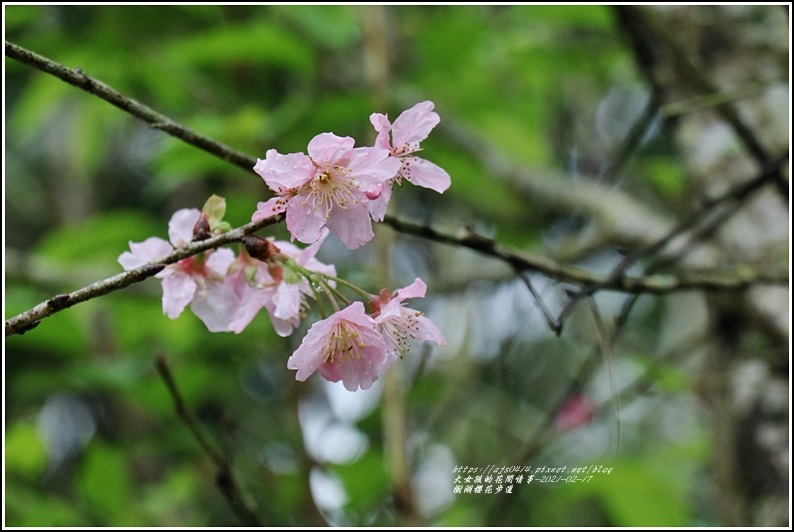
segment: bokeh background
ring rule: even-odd
[[[287,340],[276,335],[263,312],[243,334],[211,334],[189,310],[173,322],[161,313],[159,283],[154,279],[53,315],[28,333],[4,339],[5,524],[9,526],[236,526],[242,519],[216,486],[217,469],[179,417],[154,361],[164,355],[186,403],[227,459],[241,497],[261,525],[596,526],[789,526],[789,232],[788,159],[781,177],[748,198],[702,217],[714,223],[699,236],[638,260],[631,272],[783,273],[783,282],[724,292],[692,290],[638,296],[603,291],[576,306],[557,337],[540,309],[556,317],[578,285],[526,271],[539,298],[507,263],[468,250],[377,227],[375,242],[350,253],[332,236],[318,255],[366,290],[397,289],[420,275],[428,285],[427,298],[414,301],[446,334],[447,346],[419,345],[370,390],[351,393],[316,376],[300,384],[285,364],[311,320]],[[442,122],[423,144],[425,157],[449,171],[453,186],[444,194],[408,186],[396,189],[390,213],[456,234],[476,233],[516,249],[605,274],[627,253],[656,241],[718,194],[753,178],[790,148],[789,6],[613,7],[591,6],[4,6],[5,39],[94,77],[205,135],[260,158],[272,147],[283,153],[303,151],[313,135],[328,130],[366,145],[375,139],[368,118],[373,111],[396,115],[421,100],[433,100]],[[116,260],[130,242],[167,234],[167,221],[177,208],[200,207],[212,193],[226,198],[230,223],[244,224],[269,191],[259,177],[157,131],[98,98],[6,57],[4,69],[4,314],[7,319],[49,298],[122,271]],[[512,493],[454,493],[458,467],[609,467],[587,483],[513,483]],[[765,153],[755,153],[729,114],[736,114]],[[289,238],[278,225],[260,234]]]

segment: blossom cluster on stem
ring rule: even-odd
[[[406,299],[425,297],[427,285],[419,278],[406,287],[373,295],[338,277],[335,266],[321,262],[315,256],[331,232],[352,250],[373,239],[372,222],[384,219],[394,184],[402,185],[405,181],[443,193],[450,185],[450,176],[437,165],[416,156],[422,142],[439,121],[432,102],[424,101],[401,114],[392,125],[386,115],[375,113],[369,118],[377,133],[375,147],[355,147],[354,139],[324,132],[309,141],[307,153],[282,154],[268,149],[265,160],[258,159],[254,169],[276,196],[259,204],[252,217],[253,222],[285,212],[286,225],[292,239],[309,245],[302,249],[289,242],[247,235],[237,253],[225,248],[208,250],[169,265],[157,274],[163,288],[162,309],[169,318],[177,319],[188,306],[211,332],[242,332],[264,308],[277,335],[290,336],[308,314],[314,301],[322,318],[311,325],[297,350],[288,358],[287,367],[296,371],[296,380],[303,381],[316,372],[329,381],[340,382],[349,390],[366,389],[409,351],[414,341],[432,341],[441,346],[445,345],[444,335],[426,316],[408,306]],[[156,237],[129,243],[130,250],[121,254],[118,260],[125,270],[156,262],[186,244],[232,229],[223,219],[226,207],[225,199],[213,195],[201,209],[181,209],[174,213],[168,225],[169,241]],[[365,301],[351,301],[340,290],[341,286],[353,291]],[[327,313],[326,302],[334,311]]]

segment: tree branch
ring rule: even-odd
[[[164,355],[160,354],[157,358],[155,364],[158,372],[165,384],[172,398],[176,412],[188,427],[203,450],[213,462],[217,468],[216,483],[219,488],[227,499],[233,510],[245,526],[259,527],[261,525],[255,512],[248,507],[233,477],[229,458],[225,456],[212,445],[206,433],[188,407],[180,393]]]
[[[196,147],[213,154],[245,170],[250,172],[256,163],[256,158],[233,149],[221,143],[201,135],[181,124],[143,104],[118,92],[100,81],[85,74],[81,67],[70,69],[52,60],[5,40],[5,55],[56,77],[67,83],[93,94],[147,123],[152,127],[159,129]]]
[[[94,283],[70,293],[57,295],[22,313],[5,321],[5,336],[25,333],[38,325],[41,320],[69,307],[116,291],[155,275],[161,271],[168,265],[210,249],[214,249],[223,245],[241,241],[244,237],[272,224],[280,222],[284,216],[279,215],[242,226],[226,233],[204,240],[191,243],[175,251],[163,258]]]
[[[433,228],[387,215],[383,221],[397,231],[444,243],[466,247],[504,261],[518,270],[534,270],[562,282],[587,285],[589,290],[609,289],[632,293],[664,293],[674,291],[695,289],[708,290],[735,290],[758,284],[788,284],[788,274],[772,274],[747,271],[730,274],[701,273],[653,275],[644,277],[630,277],[623,275],[627,266],[609,275],[593,273],[574,266],[564,265],[547,258],[515,250],[469,231],[456,236]],[[256,158],[235,150],[194,132],[181,124],[122,94],[99,81],[84,74],[80,68],[70,69],[47,58],[6,41],[6,55],[56,77],[101,98],[157,128],[249,172],[256,163]],[[244,236],[284,218],[280,216],[243,226],[228,233],[181,248],[163,259],[95,283],[69,294],[58,295],[17,316],[6,321],[6,335],[23,333],[33,328],[44,318],[76,304],[117,290],[156,274],[166,265],[209,249],[240,240]],[[679,233],[677,229],[660,240],[640,250],[644,255],[661,247]],[[734,190],[732,194],[746,194],[767,181],[765,177]],[[688,227],[692,220],[687,220],[682,226]],[[745,187],[751,187],[747,192],[741,192]]]
[[[387,216],[388,223],[397,231],[435,241],[468,248],[501,260],[520,270],[530,270],[542,273],[558,281],[586,285],[593,283],[599,289],[613,290],[630,293],[663,293],[693,289],[710,290],[738,290],[757,284],[788,284],[788,273],[773,274],[745,271],[728,274],[697,272],[678,275],[672,274],[658,274],[642,277],[634,277],[622,275],[623,271],[618,274],[598,274],[573,266],[561,264],[551,259],[514,249],[467,230],[462,231],[455,235],[421,224]]]

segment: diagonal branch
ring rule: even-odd
[[[537,271],[562,282],[584,285],[593,291],[607,289],[633,293],[664,293],[674,291],[697,289],[706,290],[737,290],[759,284],[788,284],[788,275],[784,273],[761,273],[746,271],[731,274],[693,273],[678,275],[654,275],[643,277],[630,277],[623,275],[628,266],[609,275],[593,273],[577,267],[562,264],[548,258],[516,250],[471,232],[453,235],[429,226],[403,220],[387,215],[384,222],[397,231],[435,241],[469,248],[508,263],[516,269]],[[196,133],[183,125],[124,95],[82,72],[80,68],[70,69],[48,58],[6,41],[5,45],[6,55],[56,77],[104,100],[163,131],[249,172],[256,162],[255,158]],[[17,316],[6,321],[6,335],[23,333],[35,327],[42,319],[71,306],[117,290],[156,274],[166,265],[209,249],[241,240],[245,236],[283,219],[279,216],[246,225],[219,236],[181,248],[163,259],[95,283],[69,294],[58,295]],[[747,191],[741,186],[732,194],[747,194],[766,182],[766,174],[762,174],[763,179],[754,180],[746,185]],[[641,249],[643,255],[660,248],[678,232],[674,233],[651,245],[653,249]],[[707,204],[708,209],[723,200]]]
[[[161,130],[192,145],[217,156],[247,171],[251,171],[256,163],[256,158],[233,149],[219,142],[201,135],[181,124],[143,104],[119,92],[100,81],[85,74],[81,68],[70,69],[50,59],[5,40],[5,55],[56,77],[67,83],[93,94],[156,128]]]
[[[280,222],[284,216],[279,215],[245,225],[223,234],[182,247],[163,258],[94,283],[70,293],[57,295],[22,313],[5,321],[5,336],[16,334],[23,334],[37,326],[41,320],[67,308],[121,289],[155,275],[161,271],[168,265],[210,249],[214,249],[223,245],[241,241],[244,237],[270,225]]]
[[[618,273],[602,274],[591,272],[578,267],[559,263],[549,258],[524,252],[504,245],[496,241],[466,230],[456,235],[425,225],[393,217],[387,217],[387,223],[399,232],[439,242],[468,248],[503,261],[520,270],[532,270],[548,276],[558,281],[593,286],[593,292],[602,289],[633,293],[661,293],[697,289],[714,291],[719,290],[740,290],[756,284],[771,284],[780,285],[788,283],[788,274],[760,273],[751,271],[730,273],[695,272],[677,275],[673,274],[658,274],[641,277],[635,277],[623,275],[625,268]]]

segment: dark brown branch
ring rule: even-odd
[[[58,63],[15,44],[5,41],[5,52],[7,56],[54,76],[65,82],[97,96],[147,123],[152,127],[159,129],[190,144],[215,155],[247,171],[252,171],[257,159],[223,144],[199,134],[166,116],[113,89],[100,81],[85,74],[80,67],[70,69]]]
[[[189,408],[180,393],[164,355],[160,354],[157,358],[155,364],[158,372],[165,384],[172,398],[177,414],[191,431],[202,449],[209,457],[217,468],[215,483],[228,501],[234,512],[245,526],[259,527],[261,525],[256,514],[246,503],[234,479],[231,469],[230,460],[219,451],[215,447],[210,441],[209,437]]]
[[[389,216],[384,220],[397,231],[435,241],[468,248],[501,260],[520,270],[530,270],[542,273],[558,281],[575,284],[592,285],[595,291],[603,289],[632,293],[665,293],[675,291],[698,289],[705,290],[740,290],[756,284],[788,284],[788,274],[746,273],[724,274],[704,272],[677,275],[671,274],[660,274],[643,277],[632,277],[623,275],[625,268],[618,274],[605,275],[591,272],[574,266],[564,265],[545,257],[531,254],[510,248],[493,240],[468,231],[454,235],[432,227]]]
[[[168,265],[210,249],[214,249],[223,245],[241,241],[246,236],[265,227],[281,221],[284,217],[280,215],[245,225],[223,234],[206,240],[191,243],[158,260],[94,283],[70,293],[58,295],[16,316],[5,321],[5,335],[21,334],[37,326],[41,320],[69,307],[116,291],[155,275],[161,271]]]

